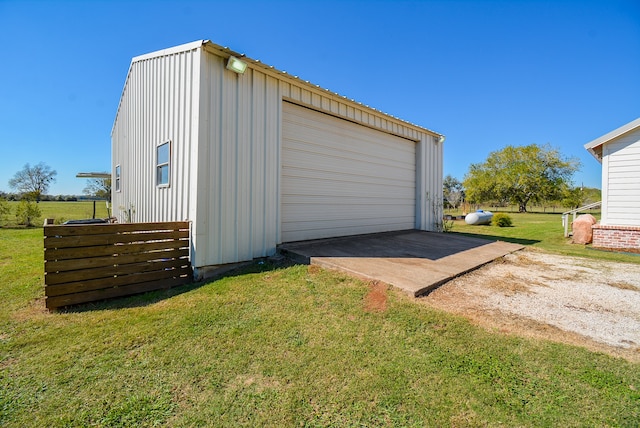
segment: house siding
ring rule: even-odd
[[[640,226],[640,130],[636,130],[604,145],[603,152],[603,209],[601,225]]]

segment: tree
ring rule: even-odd
[[[485,163],[472,164],[463,182],[466,192],[467,199],[475,203],[490,201],[506,201],[517,204],[520,212],[525,212],[528,202],[538,202],[545,200],[561,199],[565,191],[571,184],[571,178],[574,172],[578,170],[580,164],[577,159],[564,159],[559,151],[547,145],[543,146],[532,144],[525,146],[508,146],[501,150],[490,153]]]
[[[111,201],[111,178],[94,178],[90,179],[87,185],[83,191],[85,194],[109,201]]]
[[[585,187],[581,186],[577,187],[568,188],[563,195],[562,204],[565,207],[576,209],[586,205],[601,201],[601,193],[600,189]]]
[[[464,195],[463,186],[461,182],[457,179],[451,176],[452,175],[447,175],[443,181],[443,194],[449,205],[456,209],[458,205],[462,200]]]
[[[585,199],[583,189],[580,187],[572,187],[565,189],[562,201],[562,205],[567,208],[576,209],[583,206]]]
[[[35,225],[32,223],[41,216],[41,212],[37,205],[30,201],[26,200],[21,200],[16,209],[16,217],[19,224],[25,225],[28,227]]]
[[[22,170],[17,172],[9,182],[10,187],[17,190],[22,193],[30,199],[35,199],[38,203],[40,200],[42,195],[47,192],[50,184],[55,181],[56,171],[51,169],[50,167],[42,162],[32,167],[27,163]]]
[[[0,226],[1,226],[6,216],[10,214],[11,210],[11,209],[6,199],[2,196],[0,196]]]
[[[585,205],[601,201],[602,197],[601,190],[597,188],[584,187],[583,190],[584,200],[583,202]]]

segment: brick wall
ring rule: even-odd
[[[640,252],[640,227],[636,226],[617,226],[596,224],[592,227],[593,231],[593,241],[592,246],[595,248],[599,248],[621,250],[636,252]]]

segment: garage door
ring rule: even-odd
[[[283,242],[397,230],[411,229],[415,228],[415,142],[379,131],[287,102],[283,102],[282,171],[281,229]]]

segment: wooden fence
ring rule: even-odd
[[[44,226],[44,258],[46,307],[50,309],[168,288],[192,282],[192,272],[189,259],[190,235],[188,222],[165,222],[157,223],[108,224]]]

